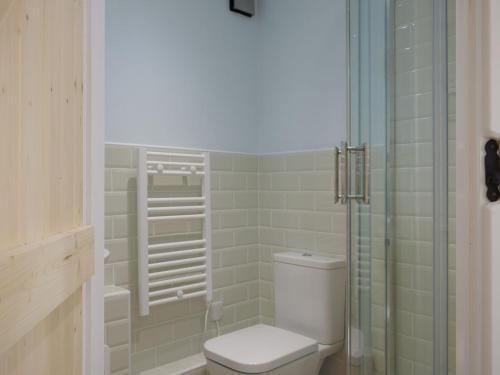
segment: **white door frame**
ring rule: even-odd
[[[104,375],[104,258],[103,254],[104,244],[104,139],[105,117],[105,0],[84,0],[84,127],[86,132],[85,137],[85,168],[84,221],[93,225],[95,230],[95,272],[92,278],[85,284],[83,307],[84,334],[83,353],[83,366],[82,375]]]
[[[456,254],[457,278],[456,330],[457,340],[457,375],[470,375],[474,374],[491,375],[500,374],[500,203],[491,204],[486,201],[485,194],[483,164],[483,150],[486,140],[491,137],[500,139],[500,26],[498,20],[500,16],[500,0],[457,0],[457,140],[456,155],[457,175],[456,224],[457,248]]]
[[[485,234],[492,235],[496,232],[484,231],[484,225],[492,222],[492,215],[483,197],[482,147],[487,136],[500,137],[500,29],[500,0],[457,0],[457,144],[456,148],[457,174],[457,221],[456,228],[457,242],[456,257],[457,277],[457,356],[457,375],[481,374],[486,375],[500,373],[500,283],[500,257],[495,254],[490,243],[500,247],[500,242],[482,241]],[[105,0],[85,0],[85,82],[84,119],[87,131],[86,144],[86,189],[85,220],[95,225],[96,237],[95,274],[86,286],[84,296],[84,375],[101,375],[104,370],[103,348],[104,344],[104,270],[103,259],[104,235],[104,179],[105,69]]]
[[[500,374],[500,232],[500,201],[485,208],[488,213],[489,221],[486,226],[490,232],[486,236],[491,240],[486,244],[489,257],[488,261],[489,267],[489,284],[487,291],[489,309],[486,320],[489,325],[487,328],[490,351],[491,374]],[[485,88],[487,93],[486,108],[487,131],[485,135],[500,140],[500,25],[499,21],[500,13],[500,0],[490,0],[487,8],[486,19],[487,32],[485,39],[487,43],[486,52],[486,59],[487,71]]]

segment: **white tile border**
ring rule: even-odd
[[[282,155],[298,153],[320,152],[323,151],[331,151],[334,149],[335,145],[329,148],[307,149],[301,150],[297,150],[293,149],[289,150],[272,152],[259,152],[255,153],[232,150],[219,150],[200,148],[189,148],[177,146],[168,146],[169,149],[184,150],[204,152],[214,153],[237,154],[242,155],[257,156],[278,155]],[[119,142],[105,141],[105,145],[118,146],[142,147],[151,148],[165,148],[166,146],[155,145],[135,143]]]

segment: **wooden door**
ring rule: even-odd
[[[90,276],[93,270],[93,229],[83,225],[83,166],[84,144],[83,111],[83,0],[0,0],[0,375],[22,374],[31,375],[61,375],[80,374],[82,367],[82,285]]]

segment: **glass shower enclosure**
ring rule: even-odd
[[[454,184],[454,0],[348,0],[349,81],[348,85],[349,109],[348,142],[338,149],[337,198],[348,207],[348,291],[347,374],[374,375],[454,374]]]

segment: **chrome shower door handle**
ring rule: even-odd
[[[363,199],[363,203],[368,204],[370,203],[370,167],[371,169],[370,161],[370,151],[369,147],[367,143],[366,142],[363,146],[363,151],[364,161],[363,165],[364,171],[364,184]]]
[[[346,204],[348,196],[347,192],[348,164],[348,147],[346,142],[342,142],[340,148],[335,146],[335,173],[334,192],[335,196],[334,199],[335,203]]]
[[[346,204],[349,198],[350,182],[350,172],[351,168],[350,163],[350,148],[347,142],[342,142],[341,147],[343,155],[343,168],[342,172],[341,184],[343,191],[343,197],[342,204]]]
[[[334,152],[334,161],[335,159],[334,166],[335,171],[334,192],[334,203],[338,203],[340,199],[339,178],[339,172],[340,160],[339,162],[340,156],[340,151],[339,147],[335,147]]]
[[[370,156],[369,147],[366,143],[359,146],[348,146],[346,142],[342,142],[340,148],[335,146],[335,168],[334,199],[335,203],[345,204],[349,200],[356,200],[368,204],[370,201]],[[351,172],[351,156],[356,157],[354,165],[355,165],[354,177],[355,183],[352,183]],[[354,192],[351,192],[352,186],[354,186]],[[362,168],[362,171],[358,170]]]

